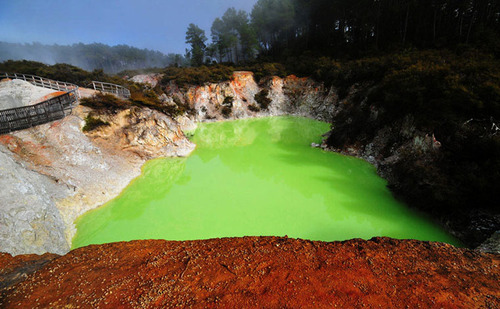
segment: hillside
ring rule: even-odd
[[[175,64],[180,65],[184,64],[184,59],[182,55],[176,54],[164,54],[160,52],[146,49],[141,49],[126,45],[121,45],[111,46],[99,43],[87,44],[80,43],[71,45],[49,45],[38,43],[24,44],[16,43],[0,42],[0,61],[15,60],[28,60],[40,62],[50,65],[61,63],[73,65],[88,71],[97,70],[102,70],[107,73],[116,73],[124,70],[135,69],[142,69],[156,67],[164,67]]]

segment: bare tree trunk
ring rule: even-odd
[[[437,14],[437,10],[438,9],[434,8],[434,12],[433,27],[433,44],[435,44],[436,38],[436,24]]]
[[[468,30],[466,40],[466,42],[464,43],[468,44],[469,40],[472,27],[473,24],[475,19],[476,11],[474,11],[472,15]]]
[[[408,21],[409,15],[410,1],[408,1],[407,9],[406,13],[404,29],[402,41],[403,46],[405,44],[407,31]]]

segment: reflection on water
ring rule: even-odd
[[[83,216],[77,220],[77,234],[73,241],[73,247],[122,240],[157,238],[180,240],[252,235],[278,235],[328,241],[379,236],[443,241],[458,244],[455,240],[422,216],[413,212],[395,200],[385,186],[385,181],[377,176],[373,167],[362,160],[324,151],[310,147],[311,142],[320,142],[322,133],[328,130],[328,124],[308,119],[292,117],[259,118],[226,122],[201,124],[193,138],[198,147],[189,158],[159,159],[148,162],[143,169],[143,174],[124,190],[120,196],[106,205]]]

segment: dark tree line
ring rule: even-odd
[[[485,49],[498,55],[500,51],[500,1],[496,0],[258,0],[250,14],[230,8],[222,17],[215,20],[211,29],[212,44],[205,50],[205,56],[221,61],[236,62],[251,60],[257,53],[275,61],[291,55],[300,55],[307,51],[324,56],[343,57],[357,57],[380,51],[391,51],[403,48],[454,48],[467,45]]]
[[[20,60],[24,59],[38,61],[48,64],[65,63],[77,66],[85,70],[91,71],[97,69],[101,69],[108,73],[114,73],[125,70],[132,69],[138,69],[154,67],[163,67],[171,65],[183,65],[185,61],[184,56],[177,54],[170,54],[166,55],[160,52],[146,49],[140,49],[126,45],[108,46],[108,45],[96,43],[92,44],[85,44],[81,43],[70,45],[46,45],[38,43],[26,44],[0,42],[0,61],[11,60]]]

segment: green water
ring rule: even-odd
[[[142,175],[133,181],[118,197],[105,205],[82,216],[76,221],[77,233],[73,240],[73,248],[94,244],[136,239],[153,239],[186,240],[249,235],[271,235],[329,241],[384,236],[448,242],[457,245],[457,241],[427,219],[395,200],[386,187],[386,182],[376,175],[375,168],[362,160],[333,153],[310,147],[311,142],[320,142],[322,134],[329,129],[328,124],[304,118],[288,117],[276,117],[225,122],[200,124],[192,139],[198,146],[189,158],[156,159],[144,165]]]

